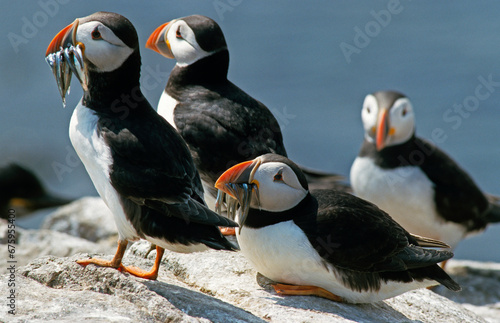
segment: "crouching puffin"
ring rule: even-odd
[[[181,137],[150,105],[140,90],[139,80],[141,63],[136,30],[127,18],[115,13],[98,12],[89,16],[77,19],[54,38],[47,49],[47,61],[52,68],[62,95],[66,94],[71,77],[71,73],[75,73],[84,90],[83,97],[72,115],[69,132],[71,141],[90,176],[98,192],[112,212],[119,233],[118,248],[112,261],[92,258],[78,261],[81,265],[93,264],[117,268],[143,278],[156,279],[161,259],[165,248],[181,252],[201,251],[207,248],[234,250],[234,246],[221,235],[217,226],[237,226],[237,224],[209,210],[202,200],[203,190],[200,179],[188,149]],[[128,242],[143,238],[155,244],[157,253],[153,269],[149,272],[133,267],[123,267],[122,260]]]
[[[453,248],[463,239],[469,235],[484,230],[488,223],[500,221],[500,206],[496,204],[477,187],[472,178],[447,155],[433,144],[420,138],[415,135],[415,116],[411,102],[405,95],[392,91],[380,91],[367,96],[364,101],[361,114],[365,132],[362,148],[351,169],[350,177],[353,190],[356,195],[375,204],[388,213],[409,232],[443,241]]]
[[[266,153],[274,153],[287,156],[280,127],[276,119],[266,106],[246,93],[227,79],[229,63],[229,53],[223,32],[215,21],[199,14],[175,19],[158,27],[149,37],[146,47],[168,58],[176,59],[176,64],[171,73],[164,91],[159,102],[157,111],[176,128],[187,143],[204,184],[206,203],[213,208],[217,192],[214,188],[215,181],[228,168],[240,162],[251,159]],[[312,170],[304,170],[311,182],[346,189],[346,185],[341,183],[341,176],[323,173]]]
[[[16,163],[12,163],[7,165],[0,167],[0,218],[6,218],[8,214],[8,209],[12,208],[16,209],[16,216],[24,215],[35,210],[63,205],[71,202],[72,199],[61,197],[47,191],[40,179],[30,170]]]
[[[455,282],[436,264],[453,256],[452,252],[423,248],[428,247],[446,247],[445,243],[409,234],[386,213],[373,204],[347,193],[333,190],[319,190],[309,191],[307,181],[299,167],[287,158],[274,154],[267,154],[233,166],[218,179],[216,187],[237,200],[240,205],[236,217],[240,226],[237,230],[237,237],[241,250],[257,271],[278,283],[274,287],[278,293],[288,295],[316,295],[334,300],[355,303],[371,303],[395,296],[414,289],[441,284],[454,291],[460,290],[460,286]]]

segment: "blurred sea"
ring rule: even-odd
[[[490,1],[481,2],[459,1],[451,3],[424,1],[372,1],[363,3],[351,1],[289,1],[255,2],[239,0],[192,1],[109,1],[41,0],[37,1],[1,1],[0,22],[4,42],[0,49],[0,163],[17,162],[35,170],[50,190],[68,197],[77,197],[97,194],[82,164],[78,161],[68,138],[68,127],[71,114],[81,96],[81,89],[75,80],[64,110],[54,78],[44,59],[46,48],[55,34],[75,19],[101,10],[117,12],[129,18],[136,27],[142,47],[151,32],[159,25],[172,19],[197,13],[211,17],[219,23],[225,34],[231,57],[229,76],[233,82],[269,107],[280,121],[289,157],[301,164],[348,176],[351,164],[358,152],[363,136],[360,114],[363,98],[368,93],[385,89],[399,90],[410,97],[416,110],[418,135],[430,139],[434,130],[440,128],[445,140],[438,144],[466,169],[484,191],[500,196],[500,128],[500,84],[491,86],[488,97],[478,96],[476,89],[482,78],[500,82],[500,2]],[[143,91],[154,107],[157,103],[174,62],[143,48],[142,53]],[[482,234],[462,242],[456,250],[456,258],[500,262],[500,225],[495,225]],[[19,225],[35,227],[40,220],[19,220]]]

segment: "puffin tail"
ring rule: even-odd
[[[494,201],[497,203],[490,203],[490,208],[487,214],[486,215],[486,219],[487,223],[496,223],[500,222],[500,204],[496,204],[499,202],[498,201]]]
[[[310,188],[315,189],[332,189],[340,191],[348,192],[352,192],[352,188],[350,186],[347,182],[344,176],[336,174],[313,169],[300,165],[298,165],[301,170],[304,174],[309,184]]]
[[[437,265],[435,265],[435,268],[440,269],[433,271],[433,273],[432,278],[437,281],[444,286],[449,289],[456,292],[461,291],[461,286],[456,282],[442,269]]]

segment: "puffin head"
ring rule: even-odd
[[[63,98],[69,87],[72,72],[76,74],[84,90],[88,90],[89,76],[93,73],[100,73],[113,72],[122,66],[134,52],[139,53],[138,38],[135,28],[128,19],[116,13],[104,12],[97,12],[84,18],[79,18],[63,29],[53,38],[46,51],[46,59],[53,71]]]
[[[415,118],[412,105],[409,99],[404,95],[398,92],[392,91],[379,91],[365,97],[361,113],[365,134],[366,140],[375,144],[378,151],[390,146],[401,144],[409,140],[415,134]]]
[[[235,165],[222,174],[216,182],[215,187],[238,201],[243,211],[238,220],[240,228],[244,225],[249,208],[259,209],[271,212],[279,212],[288,210],[299,204],[308,194],[308,184],[304,175],[298,166],[287,158],[276,154],[265,154],[252,160]]]
[[[215,21],[207,17],[199,15],[194,15],[186,17],[175,19],[158,27],[150,36],[146,44],[146,48],[153,50],[166,57],[176,59],[179,66],[185,66],[190,65],[199,60],[222,50],[227,50],[227,45],[222,30]]]

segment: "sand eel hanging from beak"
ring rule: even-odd
[[[441,284],[454,291],[460,290],[460,286],[455,282],[436,264],[453,256],[452,252],[425,248],[430,247],[444,248],[446,244],[435,240],[411,235],[375,205],[347,193],[333,190],[317,190],[309,192],[307,181],[297,165],[285,157],[273,154],[268,154],[234,166],[221,175],[215,186],[239,201],[240,206],[237,210],[236,219],[240,226],[236,235],[242,252],[258,272],[279,283],[273,286],[278,293],[286,295],[314,295],[352,303],[371,303],[395,296],[414,289]]]
[[[469,175],[439,148],[415,135],[415,117],[413,107],[409,99],[403,94],[392,91],[381,91],[369,95],[365,98],[362,109],[362,119],[365,132],[365,139],[360,152],[351,169],[351,184],[356,195],[375,204],[388,213],[409,232],[443,241],[454,249],[460,241],[469,235],[483,231],[489,223],[500,222],[500,205],[480,190]]]
[[[161,259],[165,248],[181,252],[201,251],[210,248],[225,250],[235,250],[234,246],[219,233],[218,226],[238,226],[234,222],[211,211],[204,205],[202,185],[188,148],[178,133],[150,105],[141,92],[139,82],[141,61],[137,33],[129,20],[118,14],[106,12],[98,12],[87,17],[78,19],[59,33],[50,44],[47,51],[47,60],[54,72],[63,101],[70,82],[71,72],[76,74],[84,90],[83,98],[74,111],[70,124],[70,139],[78,155],[82,161],[98,192],[112,212],[119,234],[118,249],[112,261],[92,258],[77,261],[83,265],[93,264],[117,268],[143,278],[156,279]],[[153,269],[147,272],[137,268],[122,266],[122,260],[128,241],[134,241],[142,238],[156,244],[157,255]]]

